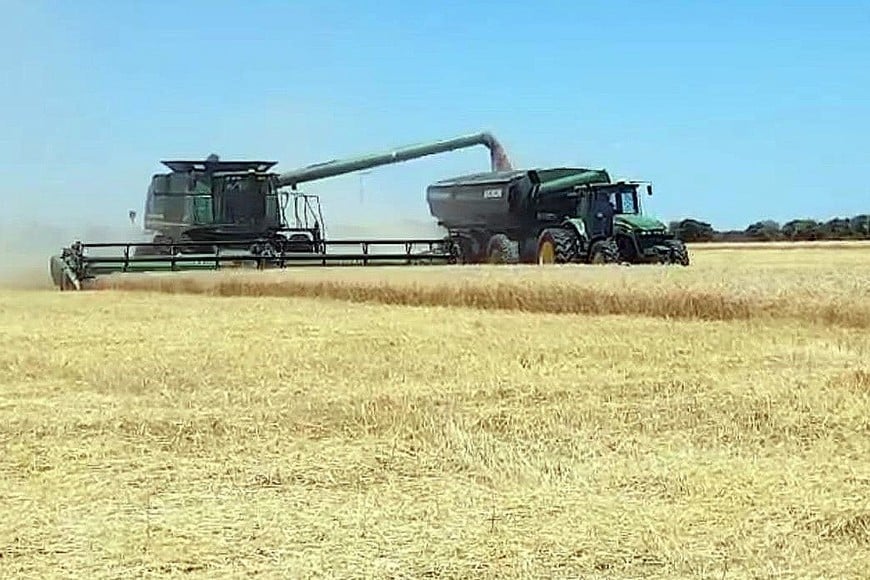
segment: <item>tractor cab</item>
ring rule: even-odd
[[[575,217],[582,219],[587,231],[591,237],[601,236],[606,237],[613,237],[615,219],[619,216],[641,216],[642,212],[638,190],[640,183],[636,182],[618,182],[614,183],[596,183],[575,187],[576,205],[576,212]],[[646,191],[651,195],[652,189],[649,184]]]

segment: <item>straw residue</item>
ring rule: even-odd
[[[758,318],[779,318],[870,329],[870,301],[854,280],[846,284],[832,284],[829,291],[820,291],[819,279],[781,278],[782,284],[764,283],[764,279],[739,277],[731,281],[718,282],[701,272],[646,268],[625,269],[613,268],[485,268],[449,269],[424,267],[413,269],[390,268],[274,271],[270,272],[230,272],[160,276],[117,276],[101,279],[94,287],[104,289],[227,296],[304,297],[410,306],[440,306],[560,314],[621,315],[722,321]]]

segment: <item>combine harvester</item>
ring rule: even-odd
[[[154,234],[150,242],[88,243],[77,241],[50,259],[50,274],[55,285],[62,290],[80,290],[100,276],[119,273],[213,270],[229,267],[282,268],[289,266],[314,265],[443,264],[456,262],[457,254],[451,238],[434,239],[326,240],[323,234],[323,218],[318,196],[297,191],[298,184],[479,145],[490,149],[491,172],[510,171],[511,166],[503,148],[491,134],[483,132],[430,143],[409,146],[377,154],[316,164],[279,174],[271,171],[276,162],[256,161],[222,161],[213,155],[203,161],[164,161],[170,172],[153,175],[147,192],[144,228]],[[405,251],[387,252],[370,251],[379,246],[402,246]],[[293,224],[288,220],[287,207],[291,197],[293,201]],[[340,246],[356,246],[356,251],[327,251]]]

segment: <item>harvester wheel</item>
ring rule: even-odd
[[[516,264],[519,260],[519,256],[518,245],[512,241],[504,234],[495,234],[490,239],[487,246],[487,254],[488,262],[494,264]]]
[[[578,242],[577,236],[568,230],[561,228],[549,228],[542,231],[538,238],[537,251],[537,264],[567,263],[572,262],[577,254]]]
[[[615,263],[619,261],[619,248],[614,240],[601,240],[594,242],[590,250],[590,262],[597,265]]]
[[[157,234],[152,238],[151,243],[164,243],[168,245],[164,246],[135,246],[133,252],[134,257],[154,256],[163,255],[168,255],[170,251],[171,238],[160,234]]]
[[[286,239],[279,240],[285,252],[298,253],[312,253],[315,251],[313,241],[309,237],[304,234],[292,234]]]

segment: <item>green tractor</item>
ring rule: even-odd
[[[550,168],[530,170],[514,170],[468,175],[436,182],[427,188],[427,199],[431,213],[449,233],[460,253],[459,260],[465,263],[631,263],[658,263],[690,265],[686,246],[670,232],[660,220],[642,214],[640,190],[644,184],[648,195],[652,195],[652,186],[646,182],[630,181],[612,181],[605,170],[581,168]]]

